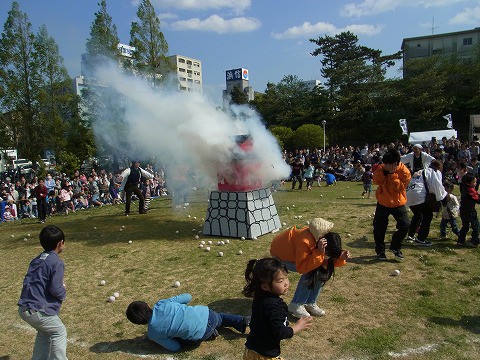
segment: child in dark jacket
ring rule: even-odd
[[[479,223],[476,210],[475,205],[480,202],[479,195],[475,189],[477,178],[471,173],[469,172],[462,176],[462,181],[460,185],[461,198],[460,203],[460,216],[462,223],[462,227],[460,231],[457,244],[461,246],[465,245],[466,236],[471,225],[472,229],[471,239],[468,244],[469,246],[478,247],[479,241]]]
[[[287,293],[289,286],[289,282],[287,276],[288,270],[281,260],[277,258],[264,258],[258,259],[250,260],[245,271],[245,277],[247,284],[242,293],[247,297],[253,297],[252,310],[252,316],[250,324],[250,332],[247,338],[243,359],[246,360],[257,360],[269,358],[273,358],[280,359],[280,340],[293,337],[293,335],[302,330],[309,328],[312,322],[312,317],[301,317],[293,326],[289,326],[287,318],[288,312],[287,304],[279,297]]]

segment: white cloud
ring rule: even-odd
[[[239,17],[230,19],[225,19],[217,15],[212,15],[203,20],[198,18],[194,18],[187,20],[182,20],[171,23],[168,27],[174,30],[192,30],[214,32],[220,34],[232,33],[247,32],[253,31],[257,29],[261,26],[261,22],[254,18]]]
[[[327,34],[337,34],[346,31],[351,31],[358,35],[374,35],[380,33],[383,27],[364,24],[355,24],[349,25],[343,28],[338,28],[332,24],[323,22],[319,22],[315,24],[311,24],[310,22],[305,22],[301,25],[292,27],[281,33],[273,33],[272,36],[276,39],[282,40],[287,39],[302,38]]]
[[[464,11],[457,14],[451,19],[449,21],[450,24],[478,24],[480,21],[480,6],[476,6],[478,7],[470,8],[466,8]]]
[[[237,13],[242,13],[251,6],[251,0],[183,0],[153,0],[152,2],[156,7],[183,10],[202,10],[215,9],[215,10],[224,8],[233,10]]]
[[[178,17],[179,16],[173,13],[168,12],[166,13],[161,13],[156,16],[161,20],[166,20],[177,19]]]
[[[360,4],[354,3],[349,3],[344,6],[341,11],[342,16],[351,17],[358,17],[378,14],[394,10],[400,7],[422,7],[426,8],[443,6],[466,1],[468,0],[363,0]]]

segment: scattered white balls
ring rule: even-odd
[[[394,276],[399,276],[400,274],[400,270],[396,269],[392,271],[391,275]]]
[[[291,208],[287,207],[286,206],[286,210],[289,210]]]
[[[122,228],[125,228],[124,224],[123,226],[122,224]]]
[[[347,233],[347,237],[351,237],[352,235],[349,233]]]
[[[120,227],[119,231],[123,231],[122,227],[121,229]]]
[[[188,218],[191,218],[191,215],[188,215]]]
[[[294,218],[295,219],[297,219],[299,217],[295,215]]]
[[[203,249],[207,252],[211,251],[210,250],[210,247],[208,246]]]
[[[28,237],[32,237],[31,236],[30,232],[29,234],[27,234]]]
[[[131,244],[132,244],[132,240],[129,240],[128,243]]]
[[[346,197],[342,195],[342,198],[344,198]]]
[[[242,250],[238,250],[237,254],[240,255],[244,254],[243,253],[243,251]]]
[[[205,245],[205,241],[202,240],[200,243],[200,244]]]
[[[195,235],[195,239],[199,239],[199,236],[197,235]]]
[[[95,225],[94,229],[96,230],[97,228]]]
[[[251,239],[256,240],[257,240],[257,237],[254,237]]]
[[[181,286],[179,285],[181,285],[179,281],[175,281],[173,284],[173,287],[177,288]]]
[[[107,300],[108,302],[112,303],[117,299],[113,296],[114,295],[110,296],[109,297]]]
[[[283,222],[282,225],[285,226],[287,225],[286,222]]]
[[[113,295],[116,299],[117,298],[121,295],[117,292],[114,292]]]
[[[107,283],[106,282],[105,280],[101,280],[100,282],[100,286],[103,286]]]
[[[177,229],[175,233],[178,234],[179,233],[179,229],[178,231]]]
[[[299,214],[298,219],[300,219],[304,216],[300,215]]]
[[[208,244],[211,245],[212,243],[211,239],[210,241],[209,239]]]
[[[320,197],[323,197],[323,194],[320,194]]]
[[[13,238],[16,236],[13,234],[10,236]]]
[[[27,241],[29,239],[25,238],[24,237],[23,241]]]
[[[241,240],[245,240],[245,237],[243,236],[242,235]]]
[[[195,232],[196,231],[195,227],[193,230],[192,228],[192,232]]]
[[[200,245],[197,247],[202,248],[205,246],[203,244],[198,244]]]
[[[224,256],[224,253],[222,252],[218,252],[218,256],[220,257]]]
[[[226,243],[224,244],[229,244],[230,242],[229,238],[228,240],[227,238],[224,242]]]
[[[292,207],[295,207],[295,205],[292,205]]]
[[[198,218],[195,216],[192,218],[196,220]]]

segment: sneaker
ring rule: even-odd
[[[417,241],[417,239],[415,235],[413,236],[407,236],[407,242],[412,243]]]
[[[310,313],[306,310],[304,305],[291,302],[288,306],[288,310],[293,316],[298,318],[305,317],[309,317],[310,315]]]
[[[432,243],[426,240],[421,240],[416,238],[414,241],[415,244],[420,246],[424,246],[427,247],[432,246]]]
[[[310,315],[315,316],[323,316],[325,315],[325,311],[323,309],[319,308],[317,304],[315,303],[311,304],[305,304],[305,308]]]
[[[242,323],[243,323],[242,326],[241,333],[244,334],[246,333],[246,328],[250,325],[251,317],[249,316],[245,316],[244,318],[243,316]]]
[[[392,251],[394,255],[396,260],[400,261],[404,260],[404,258],[403,254],[401,250],[393,250],[392,248],[391,252]]]
[[[388,259],[385,253],[379,253],[378,255],[377,253],[376,259],[380,261],[387,261]]]

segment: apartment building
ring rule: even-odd
[[[183,91],[196,92],[202,93],[202,65],[200,60],[195,59],[191,58],[181,55],[173,55],[168,58],[176,68],[177,77],[179,82],[179,90]]]

